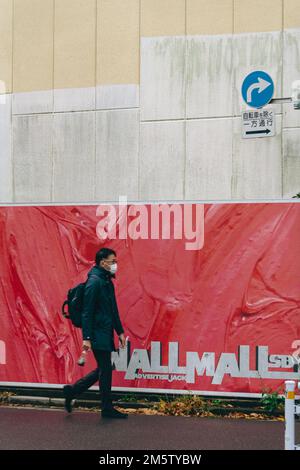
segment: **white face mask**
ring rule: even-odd
[[[117,263],[115,263],[111,265],[110,267],[110,271],[113,275],[114,274],[117,272]]]

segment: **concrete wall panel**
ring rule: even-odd
[[[284,28],[300,28],[300,15],[299,0],[284,0]]]
[[[51,201],[52,189],[52,115],[39,115],[17,116],[13,116],[13,141],[14,183],[14,200],[17,202],[28,202]]]
[[[187,42],[187,118],[207,117],[232,116],[232,101],[233,79],[232,54],[232,38],[229,34],[222,36],[196,36],[188,37]]]
[[[114,110],[112,111],[98,111],[96,114],[96,144],[97,148],[96,161],[96,178],[95,199],[104,201],[111,200],[118,201],[119,197],[123,195],[130,199],[138,199],[138,189],[139,167],[138,157],[139,149],[139,110]]]
[[[283,59],[284,63],[283,70],[283,97],[291,97],[292,82],[296,80],[300,80],[300,29],[297,30],[292,30],[284,31],[283,36]],[[300,110],[294,110],[293,105],[289,103],[285,103],[283,106],[283,127],[300,127]],[[299,11],[300,9],[300,2],[299,4]]]
[[[53,112],[53,90],[44,90],[40,91],[22,92],[12,94],[12,114],[31,114],[48,113]]]
[[[12,165],[11,142],[11,95],[0,95],[0,202],[11,202],[13,197],[13,192]]]
[[[185,50],[186,46],[185,41],[185,37],[163,37],[159,38],[141,38],[141,119],[146,120],[169,119],[179,119],[185,117]]]
[[[283,198],[289,198],[294,196],[300,192],[300,128],[296,129],[285,129],[283,132],[283,166],[284,170],[283,185]]]
[[[96,78],[96,0],[55,0],[55,24],[54,47],[54,89],[67,88],[85,88],[95,86]]]
[[[184,145],[185,139],[185,122],[169,122],[150,123],[141,123],[140,136],[141,140],[140,147],[140,200],[156,200],[161,199],[166,200],[179,199],[183,199],[184,195],[184,179],[185,149]]]
[[[168,36],[181,35],[185,34],[185,0],[141,0],[141,36]]]
[[[261,199],[282,198],[282,162],[281,153],[282,137],[281,132],[282,120],[282,116],[276,116],[276,136],[264,138],[246,139],[241,139],[241,118],[234,118],[233,155],[233,164],[232,199]]]
[[[232,118],[229,119],[218,119],[189,121],[187,124],[187,131],[186,144],[187,148],[186,165],[186,179],[185,186],[186,190],[185,199],[231,199],[232,153]]]
[[[54,115],[54,121],[53,158],[54,162],[53,177],[53,201],[91,201],[94,199],[95,181],[95,112],[80,112],[78,113],[63,113]]]
[[[247,107],[242,98],[241,89],[244,78],[251,72],[257,70],[262,70],[270,74],[273,79],[275,87],[274,98],[282,96],[282,32],[271,32],[269,33],[255,33],[236,35],[233,36],[233,67],[235,72],[233,96],[234,104],[234,115],[240,115],[242,110]],[[282,112],[281,105],[276,105],[276,112]]]
[[[277,31],[282,29],[283,18],[283,0],[251,0],[251,4],[248,0],[234,0],[234,33],[257,32]]]
[[[95,87],[89,87],[87,88],[78,88],[56,89],[54,91],[54,112],[82,111],[89,110],[95,110],[96,102],[96,94]]]
[[[187,0],[186,5],[187,19],[186,17],[187,29],[187,35],[198,35],[229,34],[233,32],[233,0]]]
[[[13,92],[20,92],[50,90],[53,88],[53,41],[54,27],[53,23],[54,5],[54,0],[14,0],[14,10],[13,61]]]
[[[135,108],[139,107],[139,85],[131,84],[115,84],[113,85],[100,85],[96,87],[96,109],[110,109],[131,108]]]
[[[1,43],[0,52],[0,93],[12,93],[12,52],[13,24],[13,4],[11,0],[0,0],[0,45]]]
[[[140,11],[139,0],[98,0],[97,5],[97,85],[128,84],[139,84],[139,43]]]

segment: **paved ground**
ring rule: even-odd
[[[284,437],[284,422],[185,417],[134,415],[129,415],[128,420],[103,420],[99,414],[90,412],[76,411],[69,415],[62,410],[33,409],[0,407],[0,450],[29,449],[46,449],[111,450],[118,449],[122,450],[135,449],[149,450],[212,449],[232,449],[236,450],[269,449],[283,449]]]

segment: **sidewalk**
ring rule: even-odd
[[[284,449],[284,423],[276,421],[256,421],[252,420],[163,416],[129,415],[127,420],[103,420],[99,413],[76,411],[69,415],[62,410],[54,410],[26,408],[11,408],[1,406],[0,411],[0,450],[26,449],[89,450],[112,450],[116,449],[125,450],[132,449],[165,450],[196,449],[203,450],[216,449],[267,450]],[[296,441],[300,441],[300,433],[297,428],[298,437]]]

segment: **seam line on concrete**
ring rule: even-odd
[[[282,27],[281,36],[281,94],[282,98],[284,96],[283,92],[284,88],[284,49],[285,51],[284,44],[285,39],[284,30],[284,0],[281,1],[282,11],[282,22],[281,29]],[[284,106],[282,103],[280,107],[282,113],[281,124],[281,135],[280,133],[281,143],[280,145],[281,149],[281,196],[283,199],[284,195],[284,162],[283,143],[283,139],[284,117],[284,113],[283,115]]]
[[[140,87],[141,79],[141,0],[139,0],[139,76],[138,95],[139,99],[138,124],[138,166],[137,173],[138,171],[137,193],[139,199],[141,195],[141,181],[140,177],[141,173],[141,85]]]
[[[52,7],[53,15],[53,24],[52,31],[53,29],[52,51],[52,86],[53,90],[51,100],[52,98],[52,113],[51,126],[52,126],[51,147],[51,151],[52,173],[51,190],[51,194],[50,196],[52,201],[54,201],[54,190],[55,192],[54,183],[55,164],[54,145],[54,115],[53,117],[54,111],[54,89],[55,79],[54,75],[55,71],[55,20],[56,4],[56,0],[53,0],[52,5],[53,3],[53,9]]]
[[[187,197],[186,196],[186,179],[187,151],[187,43],[188,45],[187,38],[187,0],[185,0],[185,41],[184,64],[184,75],[183,79],[184,85],[184,153],[183,176],[183,198]]]
[[[231,198],[235,197],[233,196],[234,190],[233,192],[234,180],[235,176],[234,173],[235,157],[234,153],[235,149],[234,144],[234,118],[237,116],[234,116],[234,85],[233,81],[232,81],[231,88],[231,111],[233,116],[231,124],[231,173],[230,190]],[[232,23],[231,46],[231,67],[233,67],[234,61],[234,9],[235,11],[234,4],[234,0],[232,0]],[[232,80],[234,78],[232,75]]]
[[[51,121],[52,132],[51,139],[51,154],[52,172],[51,191],[51,192],[50,196],[52,201],[54,200],[54,170],[55,172],[54,163],[55,165],[54,158],[55,160],[54,153],[54,117],[52,112]]]
[[[96,110],[86,109],[78,110],[74,111],[74,110],[54,112],[47,112],[27,113],[23,113],[13,114],[12,117],[32,116],[52,114],[71,114],[76,113],[99,112],[113,111],[124,110],[128,110],[139,109],[139,107],[132,108],[124,108],[100,109]],[[140,120],[141,123],[146,122],[163,122],[182,121],[182,122],[186,120],[190,121],[207,120],[226,119],[235,118],[240,118],[241,114],[236,115],[214,116],[196,117],[198,118],[176,118],[172,119],[172,118],[161,119],[147,120]],[[299,129],[300,127],[287,126],[283,129]],[[284,113],[279,112],[275,112],[276,116],[280,116]]]
[[[11,71],[12,75],[11,80],[11,87],[12,91],[11,95],[10,124],[10,137],[11,141],[10,143],[11,157],[10,155],[11,161],[11,168],[12,186],[11,191],[12,189],[12,200],[14,201],[16,200],[15,195],[15,174],[14,170],[15,166],[14,152],[13,141],[14,143],[13,126],[13,113],[12,115],[13,107],[13,101],[14,79],[14,25],[15,5],[15,1],[13,0],[12,5],[12,56]]]
[[[62,111],[58,111],[52,112],[54,111],[49,111],[33,113],[16,113],[12,115],[16,117],[21,116],[26,116],[48,114],[67,114],[72,113],[93,112],[100,112],[111,111],[126,110],[139,109],[139,107],[122,107],[118,108],[114,108],[96,109],[86,109],[74,110]]]
[[[186,118],[187,119],[181,118],[173,118],[175,119],[169,118],[165,119],[145,120],[141,120],[141,123],[148,123],[155,122],[153,123],[166,122],[176,122],[193,121],[210,120],[227,119],[240,118],[242,114],[237,114],[239,115],[218,116],[208,117]],[[276,114],[276,116],[281,116],[282,114],[283,113],[279,112],[274,114]]]
[[[54,112],[54,93],[55,75],[54,77],[55,71],[55,24],[56,4],[56,0],[53,0],[53,10],[52,8],[53,14],[53,25],[52,29],[53,29],[52,49],[52,86],[53,90],[52,97],[52,109]]]
[[[94,82],[95,88],[97,85],[97,69],[98,65],[97,61],[98,53],[98,2],[99,1],[95,0],[95,42],[94,47],[95,45],[94,68]],[[95,98],[94,96],[95,102],[95,107],[97,102],[97,97],[96,88],[95,91]]]
[[[97,106],[97,82],[98,60],[98,2],[99,1],[95,0],[95,47],[94,68],[95,66],[94,73],[94,83],[95,87],[94,100],[95,109]],[[95,201],[96,197],[96,190],[97,186],[96,185],[98,175],[97,174],[97,141],[96,143],[97,137],[97,116],[95,111],[94,114],[94,179],[93,198]]]

